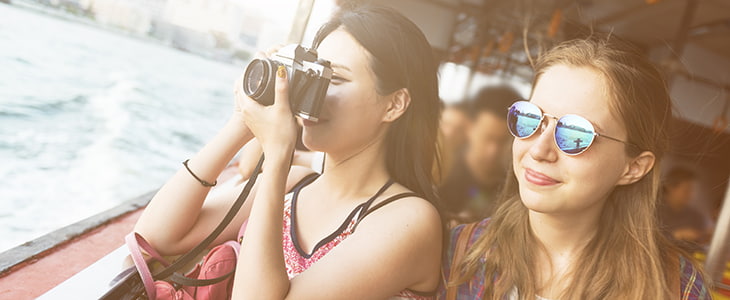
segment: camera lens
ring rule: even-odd
[[[280,64],[279,62],[267,59],[255,59],[247,66],[243,80],[243,87],[245,94],[263,105],[271,105],[274,101],[274,96],[275,68]]]
[[[257,99],[263,94],[267,87],[267,86],[271,72],[271,64],[268,60],[260,59],[253,59],[245,71],[243,83],[244,92],[250,97]]]
[[[252,66],[248,74],[248,81],[244,84],[246,84],[246,91],[249,93],[255,93],[259,89],[263,79],[265,72],[261,63],[257,63]]]

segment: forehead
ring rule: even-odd
[[[368,57],[367,52],[357,41],[353,36],[343,29],[339,28],[328,35],[324,38],[317,49],[319,57],[329,61],[333,64],[333,68],[337,71],[337,65],[345,67],[355,72],[358,69],[367,68]]]
[[[449,107],[447,106],[442,112],[442,117],[445,118],[461,119],[465,119],[467,118],[467,114],[463,111],[459,109],[453,107]]]
[[[477,114],[474,121],[474,127],[486,130],[503,131],[507,134],[507,125],[506,121],[503,116],[498,116],[494,113],[489,111],[482,111]],[[505,114],[506,116],[507,109],[505,109]]]
[[[595,127],[598,132],[610,135],[612,133],[617,134],[623,132],[623,126],[614,115],[608,90],[608,86],[604,77],[596,70],[586,67],[577,67],[562,65],[556,65],[545,70],[536,83],[530,101],[542,108],[544,112],[558,117],[568,114],[575,114],[587,118]]]

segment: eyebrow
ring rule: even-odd
[[[352,72],[349,68],[343,65],[335,63],[331,63],[331,67],[334,69],[335,68],[342,69],[347,71]]]

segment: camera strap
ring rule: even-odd
[[[241,208],[249,194],[261,170],[262,165],[264,161],[264,155],[262,154],[249,179],[242,191],[225,216],[214,230],[202,241],[196,246],[163,270],[152,276],[153,280],[158,280],[167,278],[174,274],[174,278],[184,277],[184,275],[176,272],[197,258],[199,254],[211,244],[229,224]],[[139,293],[144,293],[144,287],[141,278],[137,270],[134,266],[129,269],[124,271],[110,282],[111,289],[104,294],[100,299],[136,299]]]
[[[252,174],[244,188],[223,219],[209,236],[207,237],[195,247],[177,260],[168,267],[153,276],[155,280],[167,278],[184,266],[191,262],[217,238],[232,220],[241,208],[249,194],[260,172],[264,159],[264,155],[262,154]]]

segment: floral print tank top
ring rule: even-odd
[[[285,196],[283,219],[283,246],[286,269],[290,280],[303,272],[319,260],[353,233],[358,223],[364,216],[373,210],[368,210],[373,201],[385,191],[393,182],[389,181],[373,196],[369,200],[358,205],[348,216],[337,230],[326,237],[316,244],[311,253],[306,253],[300,246],[297,240],[295,219],[296,221],[296,203],[299,192],[303,187],[314,181],[317,176],[308,176],[293,189],[294,190]],[[418,292],[406,289],[389,299],[417,299],[421,300],[430,299],[435,299],[435,291],[431,293]],[[397,195],[400,198],[413,195],[409,193]]]

